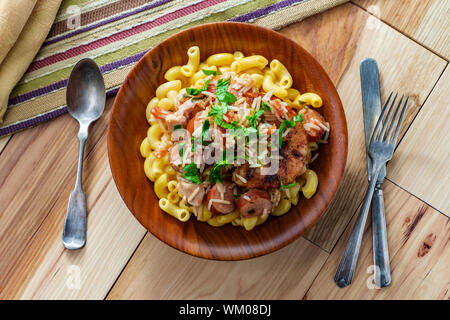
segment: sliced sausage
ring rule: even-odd
[[[178,179],[179,183],[178,188],[179,188],[179,192],[181,196],[186,198],[189,204],[194,205],[192,206],[197,206],[201,205],[205,192],[203,185],[196,184],[192,183],[191,182],[181,178],[182,179]]]
[[[240,213],[242,217],[247,217],[262,216],[271,212],[272,208],[272,204],[268,192],[258,189],[252,189],[241,195],[237,201],[237,205],[239,209]]]
[[[233,197],[234,191],[234,186],[232,183],[223,181],[223,183],[216,183],[209,191],[206,198],[206,204],[210,210],[214,215],[218,215],[229,214],[235,210],[234,195]],[[211,205],[209,204],[211,200]]]

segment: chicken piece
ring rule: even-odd
[[[272,208],[272,204],[270,199],[270,195],[265,191],[257,189],[251,189],[240,196],[237,201],[237,205],[239,209],[240,213],[242,217],[248,217],[263,216],[271,212]]]
[[[229,214],[235,210],[234,195],[234,191],[235,187],[233,183],[225,181],[222,183],[216,183],[208,192],[206,199],[206,205],[211,208],[209,210],[212,212],[213,216],[218,215]]]
[[[283,158],[279,160],[279,167],[277,172],[272,174],[263,174],[261,167],[253,168],[247,163],[237,168],[233,173],[233,180],[238,186],[250,189],[258,188],[259,189],[280,188],[280,179],[285,184],[293,183],[298,176],[304,173],[306,169],[306,165],[309,161],[310,155],[307,136],[302,124],[298,124],[287,130],[290,130],[283,139],[282,146],[280,150],[280,156]],[[277,161],[272,158],[271,161]]]
[[[305,129],[307,135],[310,142],[314,142],[320,139],[326,131],[325,128],[328,128],[327,124],[324,118],[321,114],[314,110],[309,108],[307,109],[303,109],[299,112],[303,115],[303,126]]]
[[[180,144],[178,143],[176,144],[174,144],[169,150],[169,162],[173,169],[178,172],[183,173],[182,162],[181,156],[180,153]],[[184,150],[186,151],[187,148],[185,146]]]
[[[155,118],[165,120],[168,129],[171,133],[173,131],[176,125],[181,125],[184,127],[186,127],[189,117],[193,114],[196,109],[197,101],[193,102],[191,98],[179,106],[175,112],[165,110],[159,107],[155,107],[150,111]]]
[[[205,194],[205,189],[203,185],[199,184],[195,184],[191,182],[179,177],[178,180],[179,183],[178,188],[179,192],[181,196],[187,199],[187,202],[193,206],[198,206],[202,204],[203,198]]]

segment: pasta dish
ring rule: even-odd
[[[277,216],[283,215],[299,202],[300,193],[308,200],[315,194],[318,186],[318,175],[308,167],[318,156],[319,144],[326,144],[331,126],[318,111],[323,102],[320,96],[311,92],[301,93],[292,87],[293,79],[286,67],[277,58],[270,61],[260,55],[245,56],[242,52],[212,54],[204,62],[200,62],[200,49],[196,46],[188,48],[186,65],[170,67],[163,76],[167,81],[159,86],[147,106],[146,118],[150,125],[147,134],[140,146],[140,152],[144,159],[144,173],[154,184],[154,190],[162,210],[183,222],[188,221],[192,215],[213,226],[222,226],[229,223],[250,230],[266,221],[270,215]]]

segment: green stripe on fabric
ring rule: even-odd
[[[90,1],[91,0],[64,0],[60,7],[60,11],[64,10],[73,5],[77,5],[78,6]]]
[[[268,6],[279,1],[276,0],[254,0],[245,4],[236,6],[221,12],[213,14],[182,26],[162,33],[134,44],[100,56],[94,59],[98,65],[102,66],[127,57],[151,48],[170,36],[184,29],[201,24],[226,20],[260,8]],[[11,98],[51,84],[69,77],[72,67],[68,67],[22,84],[20,84],[12,91]]]

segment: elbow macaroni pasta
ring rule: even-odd
[[[185,76],[186,77],[192,77],[196,70],[197,70],[200,63],[200,52],[199,47],[195,46],[188,49],[188,63],[185,65],[181,67],[181,74]]]
[[[285,89],[289,89],[292,85],[293,81],[292,77],[289,72],[286,68],[279,60],[275,59],[271,61],[270,65],[270,69],[275,75],[279,80],[279,84],[281,88]]]
[[[273,91],[274,95],[280,98],[284,98],[288,96],[288,91],[284,88],[274,82],[275,80],[275,75],[271,70],[267,70],[265,73],[263,83],[262,85],[265,92]]]
[[[268,63],[268,61],[265,57],[258,55],[254,55],[252,56],[246,57],[235,60],[231,65],[231,71],[238,73],[239,73],[248,69],[255,68],[263,69]]]
[[[202,70],[215,71],[221,73],[234,72],[238,74],[248,74],[253,81],[256,89],[261,89],[265,92],[273,91],[273,95],[281,99],[289,105],[299,109],[309,105],[315,108],[321,107],[323,103],[320,96],[311,92],[302,93],[296,89],[292,88],[293,79],[287,68],[277,58],[270,61],[260,55],[245,56],[240,50],[233,53],[219,53],[209,56],[204,62],[200,62],[200,50],[196,45],[187,50],[187,61],[186,65],[173,66],[164,73],[164,78],[168,81],[158,86],[154,96],[149,102],[146,109],[146,118],[150,125],[146,136],[142,141],[140,147],[140,153],[145,160],[143,165],[146,176],[154,183],[153,187],[156,195],[159,199],[159,206],[162,210],[183,222],[187,222],[195,211],[180,194],[175,170],[170,165],[168,155],[155,152],[164,141],[171,141],[169,136],[152,114],[152,109],[156,107],[169,111],[176,110],[179,104],[178,99],[179,95],[185,93],[182,88],[189,86],[199,89],[203,87],[207,76]],[[293,206],[298,204],[300,191],[307,200],[317,192],[318,180],[317,174],[308,168],[303,175],[298,179],[298,183],[281,192],[281,198],[278,204],[274,209],[263,216],[246,218],[241,216],[238,210],[228,214],[214,216],[207,206],[202,204],[197,210],[197,219],[217,227],[230,223],[235,226],[240,226],[250,231],[256,226],[263,223],[268,219],[269,215],[280,216],[287,213]],[[310,151],[315,151],[319,148],[317,142],[309,142]]]

